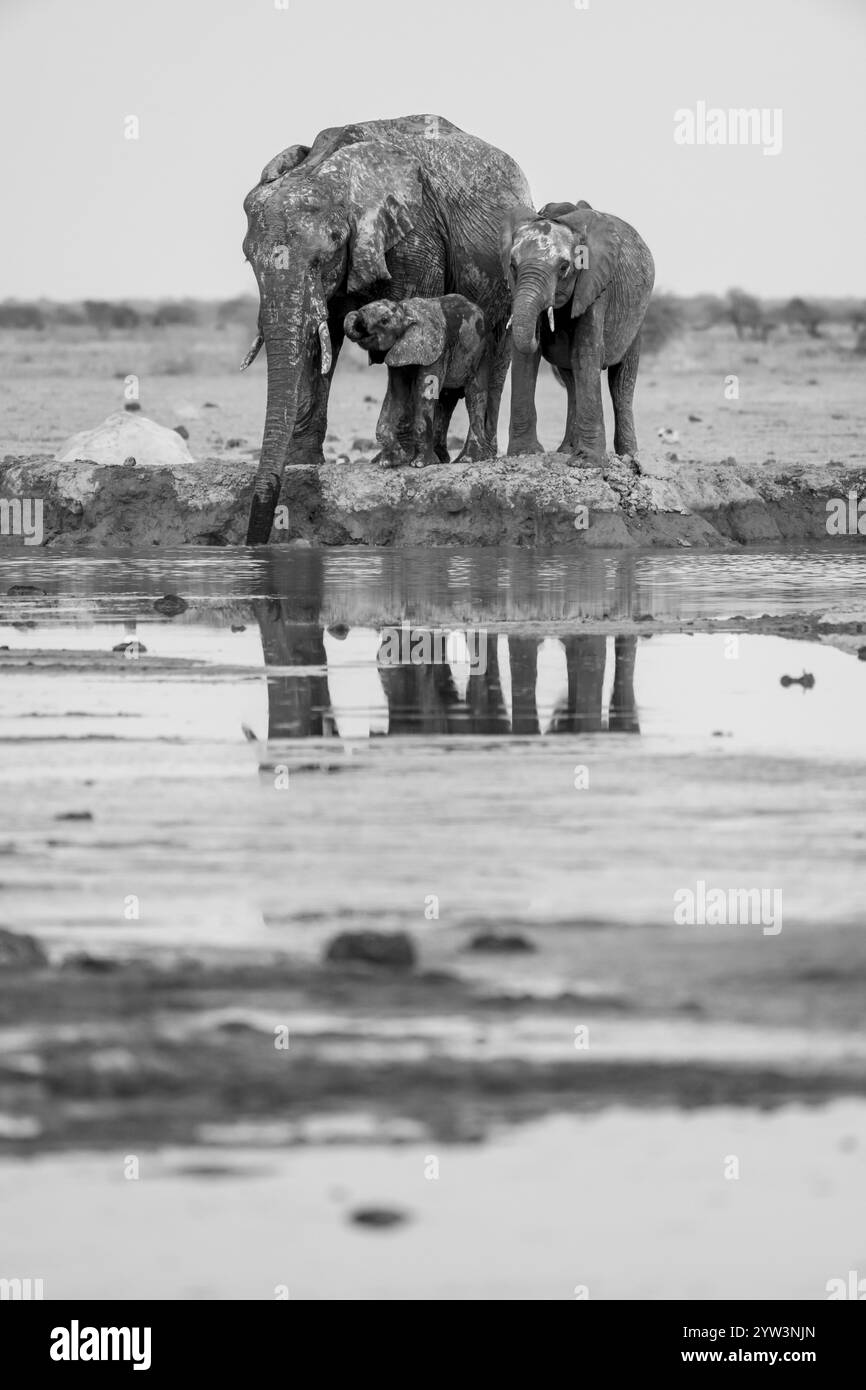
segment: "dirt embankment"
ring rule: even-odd
[[[660,454],[635,467],[611,456],[604,469],[572,469],[562,455],[549,454],[422,470],[379,470],[363,460],[287,469],[282,497],[286,509],[272,535],[273,541],[329,545],[569,545],[597,547],[672,546],[716,547],[829,538],[832,507],[843,507],[842,531],[856,544],[856,500],[866,495],[866,469],[834,464],[821,469],[751,467],[728,460],[714,465]],[[43,544],[50,546],[228,545],[243,542],[255,466],[253,459],[207,460],[172,467],[134,464],[59,463],[48,457],[6,458],[0,465],[0,498],[43,500]],[[14,528],[3,510],[4,541],[14,541]]]

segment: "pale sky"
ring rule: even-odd
[[[308,143],[328,124],[413,113],[438,113],[509,151],[526,171],[536,202],[582,198],[635,224],[654,252],[659,288],[686,293],[739,286],[766,296],[866,293],[866,3],[862,0],[589,0],[585,10],[566,0],[162,0],[0,0],[0,44],[5,66],[0,91],[0,185],[6,194],[0,232],[0,297],[222,297],[256,290],[240,249],[245,226],[241,202],[267,160],[290,142]],[[759,145],[677,145],[673,113],[699,104],[724,109],[751,107],[782,110],[782,152],[768,157]],[[133,114],[141,122],[138,141],[124,139],[124,119]]]

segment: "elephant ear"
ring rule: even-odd
[[[360,141],[343,147],[318,167],[317,178],[333,179],[337,189],[336,200],[345,205],[349,227],[349,256],[348,293],[366,293],[377,283],[391,281],[385,255],[411,232],[421,213],[423,192],[420,167],[416,159],[403,153],[393,146],[370,141]]]
[[[407,328],[385,357],[386,366],[393,367],[416,365],[430,366],[443,354],[446,340],[446,321],[440,304],[434,300],[414,300],[406,306]]]
[[[591,205],[584,200],[579,200],[576,204],[569,202],[551,202],[544,205],[538,212],[538,217],[553,220],[563,220],[566,216],[579,210],[591,210]]]
[[[506,280],[510,280],[511,256],[512,247],[516,233],[520,226],[536,219],[535,211],[525,205],[515,205],[506,215],[503,221],[500,233],[500,252],[503,271]]]
[[[571,202],[549,202],[539,209],[537,216],[540,218],[545,218],[549,220],[557,220],[577,210],[578,205]]]
[[[571,317],[582,315],[602,293],[611,281],[621,253],[622,241],[616,220],[593,211],[587,205],[559,220],[572,229],[575,239],[574,256],[578,269],[572,301]]]
[[[310,147],[303,145],[297,144],[288,147],[266,164],[260,176],[259,185],[272,183],[283,174],[292,170],[302,163],[310,153]]]

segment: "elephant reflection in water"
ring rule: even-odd
[[[368,709],[366,732],[433,735],[535,735],[541,731],[537,699],[539,638],[508,637],[507,646],[511,691],[510,717],[499,662],[499,640],[493,634],[481,649],[485,658],[470,674],[462,698],[449,661],[379,663],[376,693],[383,692],[387,708],[376,730],[376,711]],[[292,667],[296,670],[268,676],[269,740],[327,736],[336,731],[341,711],[333,709],[328,674],[328,657],[318,601],[269,598],[255,601],[266,667]],[[596,732],[603,729],[603,694],[608,640],[603,635],[561,638],[566,657],[567,695],[554,709],[548,730],[552,734]],[[634,686],[636,638],[616,637],[614,676],[607,728],[612,731],[639,732]],[[412,651],[412,639],[430,629],[416,629],[410,632],[407,652]],[[331,629],[331,637],[346,638],[347,629]],[[376,638],[371,631],[371,671]]]
[[[380,666],[379,671],[388,700],[389,733],[458,734],[506,735],[511,731],[500,683],[496,638],[485,643],[484,660],[469,677],[465,698],[460,698],[451,665],[446,661],[425,663],[404,662]],[[410,632],[407,646],[410,650],[414,634]]]
[[[602,635],[559,638],[566,658],[567,692],[566,699],[555,706],[548,732],[554,734],[598,732],[603,730],[603,694],[607,653],[607,638]],[[537,690],[539,641],[536,637],[509,637],[512,698],[512,731],[516,734],[534,734],[540,732],[541,726],[537,704]],[[640,733],[634,690],[634,674],[637,638],[623,636],[614,638],[614,678],[607,728],[611,731]]]

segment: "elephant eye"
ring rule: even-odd
[[[567,259],[560,262],[559,275],[564,278],[569,272],[571,268],[570,263]]]

